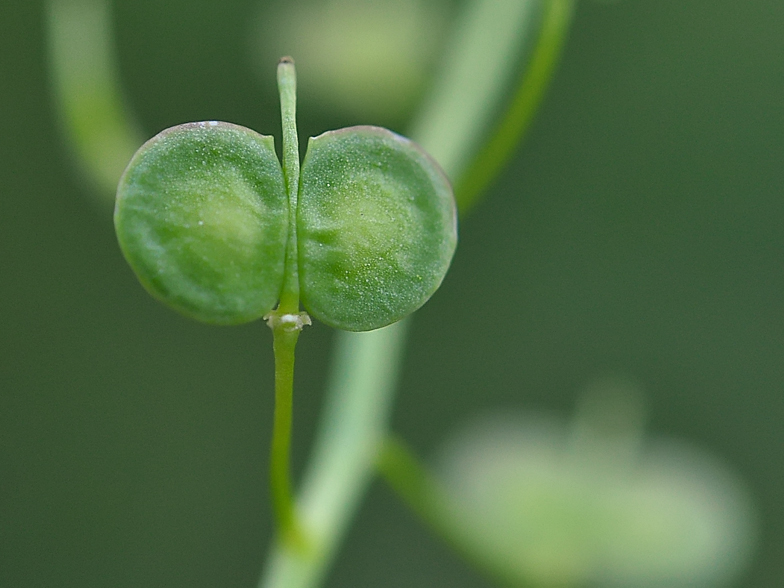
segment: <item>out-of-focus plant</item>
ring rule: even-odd
[[[251,44],[262,82],[266,84],[269,77],[267,72],[270,55],[296,55],[300,82],[299,91],[302,100],[317,102],[348,117],[388,126],[410,116],[425,89],[445,33],[448,17],[448,6],[441,0],[309,0],[296,3],[267,3],[260,5]]]
[[[571,424],[548,414],[527,412],[484,415],[466,426],[442,447],[437,476],[426,472],[400,440],[388,439],[379,467],[393,487],[452,545],[505,584],[543,587],[586,586],[666,588],[723,586],[741,570],[753,551],[756,518],[746,487],[730,469],[712,456],[678,440],[645,436],[642,394],[632,382],[618,377],[597,381],[585,391]]]
[[[48,2],[47,14],[50,66],[53,93],[62,129],[73,157],[83,176],[92,186],[92,192],[100,196],[114,193],[118,179],[133,154],[145,138],[127,108],[119,82],[112,35],[109,3],[103,0],[63,0]]]
[[[274,333],[276,400],[270,478],[278,531],[259,585],[270,588],[319,586],[372,476],[378,471],[414,510],[465,557],[506,584],[532,586],[717,586],[732,577],[747,559],[754,536],[753,515],[743,486],[724,468],[685,446],[646,441],[634,395],[608,386],[588,396],[573,426],[528,418],[484,421],[448,444],[436,476],[387,427],[411,313],[439,286],[455,246],[454,204],[447,176],[453,182],[457,209],[464,213],[477,202],[522,138],[540,102],[562,49],[575,4],[572,0],[472,0],[464,4],[447,32],[443,6],[438,2],[337,0],[265,7],[255,29],[254,51],[291,53],[299,60],[304,100],[321,100],[366,122],[398,120],[418,104],[407,128],[415,144],[377,126],[331,131],[311,141],[301,168],[295,122],[294,65],[285,60],[278,69],[283,128],[283,161],[280,165],[270,137],[217,120],[178,126],[151,139],[131,158],[142,140],[124,105],[112,53],[108,5],[104,0],[48,0],[53,91],[64,131],[85,175],[103,192],[113,191],[127,160],[132,160],[120,183],[115,216],[121,247],[147,289],[183,313],[208,322],[231,324],[265,317]],[[293,386],[294,345],[310,317],[300,309],[300,300],[313,317],[340,329],[321,426],[297,496],[293,496],[288,468]]]

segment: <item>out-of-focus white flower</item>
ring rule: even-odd
[[[444,3],[437,0],[314,0],[300,3],[282,3],[278,8],[265,8],[254,32],[254,51],[268,60],[290,54],[296,61],[299,72],[301,96],[360,120],[371,120],[379,124],[405,116],[419,97],[441,44],[447,21]]]
[[[642,436],[642,409],[634,390],[616,381],[594,386],[571,425],[539,414],[501,415],[478,421],[455,436],[443,450],[440,475],[453,500],[444,519],[454,540],[486,567],[515,583],[544,587],[577,586],[691,588],[723,585],[737,575],[752,554],[756,533],[755,516],[748,493],[738,476],[714,457],[683,442]]]

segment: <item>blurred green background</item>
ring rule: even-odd
[[[434,454],[445,436],[474,415],[496,409],[538,408],[569,414],[581,389],[597,377],[618,373],[638,381],[647,394],[650,432],[681,437],[720,456],[748,482],[762,518],[762,534],[757,556],[737,586],[779,588],[784,582],[784,265],[784,4],[776,0],[628,0],[616,3],[580,2],[563,61],[530,136],[487,198],[462,225],[457,257],[441,291],[416,315],[393,426],[425,456]],[[272,410],[271,336],[263,324],[217,329],[185,320],[152,300],[138,284],[116,246],[109,206],[101,204],[75,168],[57,124],[48,77],[44,6],[38,1],[0,3],[0,103],[3,119],[0,147],[0,587],[254,587],[271,534],[265,472]],[[277,57],[260,56],[252,35],[265,8],[250,0],[115,3],[114,20],[118,62],[126,96],[146,134],[189,120],[223,119],[277,135],[278,109],[269,85]],[[329,577],[328,586],[490,586],[424,529],[382,484],[375,484]],[[319,410],[332,333],[318,324],[299,340],[294,463],[303,465]],[[348,123],[382,123],[404,129],[405,111],[370,121],[303,96],[300,104],[302,133],[313,134]],[[438,28],[447,23],[454,8],[446,4]]]

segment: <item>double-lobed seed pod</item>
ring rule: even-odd
[[[185,315],[213,324],[238,324],[259,319],[274,309],[288,276],[296,275],[303,306],[313,317],[333,327],[353,331],[368,331],[396,322],[423,305],[438,288],[450,264],[457,243],[456,208],[449,182],[439,167],[417,144],[388,130],[370,126],[349,127],[311,138],[301,168],[297,198],[290,200],[272,137],[229,123],[211,121],[175,126],[160,133],[139,148],[119,182],[115,212],[115,225],[121,249],[143,285],[151,294]],[[295,233],[296,267],[287,266],[287,245],[293,225]]]

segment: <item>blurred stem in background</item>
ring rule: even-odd
[[[408,134],[429,152],[457,184],[457,196],[462,210],[473,204],[507,161],[527,129],[549,81],[569,28],[575,0],[472,0],[465,5],[445,51],[441,68],[430,94]],[[297,505],[300,520],[314,543],[305,555],[280,540],[274,543],[260,586],[268,588],[305,588],[319,585],[371,478],[384,441],[410,320],[368,333],[338,332],[325,406],[311,460],[305,472]],[[101,195],[114,195],[119,177],[143,139],[124,106],[112,47],[110,11],[106,0],[48,0],[48,22],[54,99],[66,137],[82,169]]]
[[[508,108],[496,125],[493,133],[461,175],[456,177],[455,194],[460,212],[464,214],[481,196],[510,160],[517,146],[529,127],[541,102],[558,61],[573,13],[573,3],[569,1],[546,2],[542,16],[540,33],[528,64],[523,72]]]
[[[144,138],[125,106],[119,81],[112,37],[112,23],[110,6],[108,0],[50,0],[47,4],[48,48],[54,100],[63,133],[81,171],[93,188],[93,192],[106,201],[113,202],[120,176]]]

